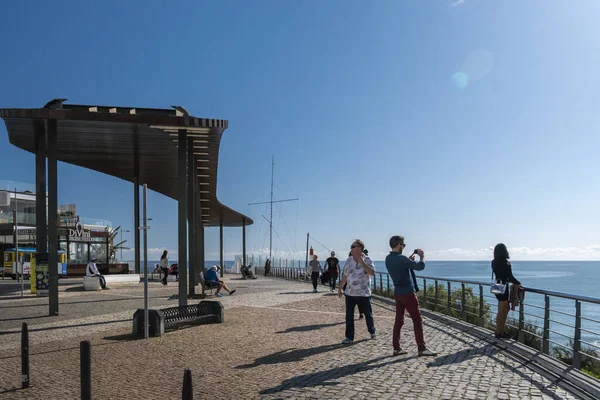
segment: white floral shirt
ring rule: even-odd
[[[344,292],[347,296],[362,297],[371,297],[370,282],[370,277],[361,265],[355,261],[353,257],[349,257],[345,262],[343,275],[347,277],[347,286]],[[364,259],[366,264],[375,269],[373,262],[367,255]]]

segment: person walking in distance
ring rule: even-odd
[[[163,285],[167,285],[167,282],[169,270],[168,251],[164,250],[160,260],[160,265],[163,275],[163,279],[162,277],[161,281]]]
[[[339,258],[335,257],[335,253],[336,252],[332,251],[327,259],[325,263],[327,267],[327,273],[329,277],[330,291],[332,292],[335,290],[336,284],[340,271]]]
[[[393,351],[393,355],[397,355],[406,354],[406,352],[400,345],[400,339],[401,329],[404,323],[404,316],[407,310],[413,322],[414,334],[418,349],[418,356],[434,356],[438,354],[426,348],[423,331],[423,323],[418,300],[416,293],[417,288],[416,281],[413,271],[417,270],[419,271],[425,269],[425,256],[422,249],[416,249],[410,257],[406,257],[402,253],[406,246],[404,237],[396,235],[390,238],[389,243],[391,250],[390,254],[386,257],[385,264],[389,274],[393,281],[394,285],[394,295],[396,306],[396,313],[392,339]],[[419,262],[415,261],[415,255],[419,256]]]
[[[359,310],[364,314],[368,331],[372,339],[376,339],[376,332],[370,299],[371,293],[369,282],[369,277],[375,275],[375,269],[372,260],[367,256],[363,254],[364,244],[362,240],[356,239],[351,246],[351,255],[345,262],[343,275],[338,290],[338,296],[341,298],[345,293],[346,313],[345,319],[346,325],[345,338],[341,344],[350,344],[354,342],[355,331],[354,322],[354,310],[357,305]],[[343,294],[342,289],[347,282],[347,286]]]
[[[320,263],[318,260],[318,256],[315,254],[309,264],[309,270],[311,273],[312,282],[314,291],[312,292],[317,293],[318,281],[320,273],[323,271]]]

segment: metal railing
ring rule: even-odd
[[[531,346],[547,354],[558,355],[564,361],[569,361],[576,369],[581,369],[584,359],[600,363],[600,317],[594,317],[600,314],[600,298],[572,294],[526,287],[522,287],[519,294],[518,319],[507,319],[507,326],[515,330],[518,341]],[[423,307],[438,312],[444,313],[486,328],[492,328],[496,325],[491,316],[497,313],[492,306],[497,303],[496,297],[488,291],[491,283],[467,280],[424,276],[417,276],[417,283],[422,285],[418,294]],[[371,279],[372,290],[377,294],[393,298],[393,283],[388,273],[378,271]],[[306,280],[308,275],[305,268],[270,267],[269,277],[297,280]],[[256,274],[264,277],[264,267],[256,267]],[[564,354],[569,354],[571,360],[565,360]]]

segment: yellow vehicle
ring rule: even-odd
[[[19,265],[17,265],[16,258],[16,252],[14,248],[4,250],[3,265],[4,275],[10,275],[14,279],[23,272],[25,279],[29,279],[31,267],[31,263],[35,261],[36,248],[19,248]],[[58,259],[57,268],[59,277],[67,277],[67,256],[65,251],[59,249],[58,254]]]

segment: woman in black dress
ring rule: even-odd
[[[502,243],[495,245],[494,252],[494,259],[491,264],[493,272],[495,276],[494,280],[501,280],[501,282],[507,284],[505,293],[501,294],[495,294],[498,301],[498,309],[496,323],[495,337],[501,339],[509,339],[510,335],[506,334],[504,331],[508,314],[510,309],[509,300],[509,292],[508,283],[512,283],[516,287],[521,286],[521,283],[513,276],[510,261],[509,262],[510,257],[506,246]]]

